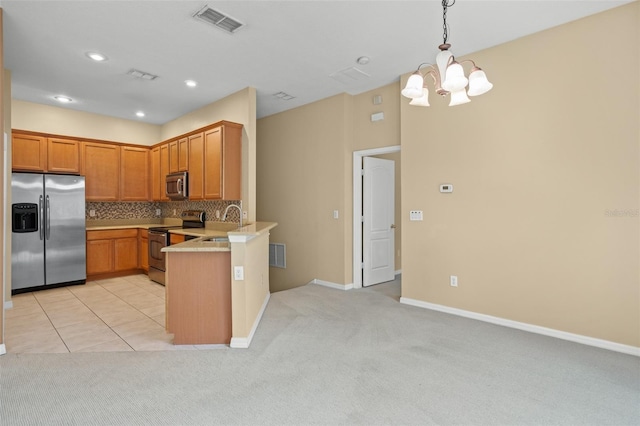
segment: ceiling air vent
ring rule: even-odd
[[[201,20],[211,24],[229,33],[234,33],[244,25],[232,18],[218,11],[211,8],[207,5],[202,9],[195,14],[194,17]]]

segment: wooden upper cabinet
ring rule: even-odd
[[[204,132],[204,162],[205,166],[204,183],[204,198],[211,199],[222,199],[222,146],[223,129],[220,127]]]
[[[42,136],[28,135],[17,133],[13,133],[12,138],[12,170],[19,171],[44,172],[49,172],[71,174],[80,174],[80,142],[72,139],[56,138],[47,138]]]
[[[173,173],[185,171],[188,171],[189,157],[188,151],[189,149],[188,138],[186,137],[181,139],[169,142],[169,173]]]
[[[120,199],[123,201],[149,201],[149,150],[146,148],[142,148],[127,146],[121,146],[120,189]]]
[[[163,183],[161,179],[160,161],[160,147],[156,147],[151,150],[150,157],[150,165],[151,171],[150,175],[151,197],[152,201],[160,201],[162,195]]]
[[[189,171],[189,138],[185,137],[178,141],[178,171]]]
[[[80,174],[80,142],[76,140],[53,138],[48,138],[47,143],[47,152],[48,156],[47,161],[47,171],[52,172],[72,174]]]
[[[241,173],[242,151],[242,125],[229,123],[204,132],[204,199],[213,199],[236,200],[241,199]]]
[[[203,160],[204,146],[204,142],[203,133],[198,133],[188,137],[189,147],[189,200],[204,200],[203,185],[203,168],[204,164]]]
[[[85,182],[86,200],[91,201],[119,201],[120,177],[120,146],[111,144],[82,142],[82,171],[85,176]]]
[[[179,171],[179,157],[178,140],[172,141],[168,143],[169,155],[169,173],[174,173]]]
[[[160,195],[160,201],[170,201],[166,193],[166,175],[170,173],[170,161],[169,144],[165,144],[160,146],[160,180],[161,184]]]
[[[16,171],[23,171],[46,172],[47,163],[47,139],[44,137],[17,134],[13,132],[12,139],[12,169]]]

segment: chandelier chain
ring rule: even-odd
[[[443,44],[446,44],[448,39],[448,26],[446,21],[447,13],[447,8],[452,6],[454,5],[456,0],[442,0],[443,12]]]

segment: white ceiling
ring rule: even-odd
[[[432,62],[442,41],[442,6],[440,1],[395,0],[221,1],[210,0],[190,1],[0,0],[4,13],[4,66],[12,71],[12,96],[16,99],[59,106],[52,96],[67,95],[75,101],[64,107],[122,118],[161,124],[250,86],[257,89],[257,118],[276,113],[344,92],[357,94],[391,83],[423,62]],[[626,3],[633,0],[488,1],[458,0],[448,11],[449,39],[454,55],[464,55]],[[243,23],[244,27],[232,35],[193,18],[193,14],[207,4]],[[346,83],[329,76],[352,66],[369,76]],[[126,74],[132,68],[158,75],[156,80],[150,82]],[[99,51],[110,59],[97,64],[84,55],[89,51]],[[280,91],[295,97],[287,101],[273,97]],[[371,61],[366,65],[357,65],[356,58],[367,55]],[[183,82],[188,79],[199,81],[197,88],[187,88]],[[483,67],[491,80],[491,64],[478,64]],[[139,109],[147,114],[142,120],[135,117]]]

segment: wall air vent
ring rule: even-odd
[[[208,23],[213,25],[229,33],[234,33],[245,25],[236,20],[218,11],[211,8],[207,5],[195,14],[194,17]]]
[[[286,268],[286,248],[285,244],[279,243],[269,243],[269,266],[271,267]]]

